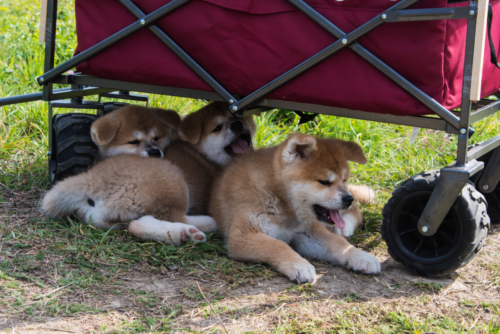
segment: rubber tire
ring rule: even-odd
[[[500,223],[500,181],[492,192],[486,193],[483,192],[482,189],[478,189],[484,196],[488,204],[488,214],[491,220],[491,224],[496,224]],[[491,151],[476,160],[485,162],[485,169],[488,164],[493,151]],[[497,167],[500,168],[500,166]]]
[[[403,238],[425,239],[423,244],[428,244],[432,239],[425,238],[418,231],[407,233],[408,237],[395,236],[395,230],[403,224],[415,226],[421,213],[416,218],[408,219],[407,213],[403,213],[403,207],[407,205],[414,209],[417,204],[414,204],[413,199],[419,196],[424,199],[430,195],[437,183],[439,176],[439,171],[433,171],[419,174],[407,180],[393,192],[392,196],[383,208],[383,221],[381,229],[381,236],[387,243],[388,251],[392,258],[401,263],[412,273],[432,277],[440,277],[448,275],[469,262],[482,247],[484,237],[487,235],[490,224],[490,220],[487,214],[487,206],[484,197],[474,187],[473,183],[467,182],[444,221],[456,219],[458,225],[441,225],[436,234],[436,238],[440,235],[444,234],[443,229],[450,231],[456,234],[447,240],[455,240],[455,245],[449,241],[444,247],[451,247],[451,249],[441,257],[436,249],[436,258],[417,256],[418,252],[416,247],[409,242],[403,242]],[[416,253],[413,259],[408,254],[412,252],[411,247]],[[404,222],[401,216],[406,216]],[[437,249],[438,243],[433,243]],[[426,199],[422,205],[428,203]]]
[[[50,175],[52,184],[67,177],[78,174],[87,170],[89,166],[93,164],[98,154],[98,149],[91,139],[90,130],[91,124],[99,117],[96,115],[78,113],[56,114],[53,119],[53,129],[52,158],[55,162],[55,168]]]

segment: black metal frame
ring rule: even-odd
[[[474,159],[500,146],[500,134],[495,137],[468,150],[468,139],[474,132],[472,124],[500,110],[500,101],[481,101],[477,110],[471,114],[472,104],[469,98],[475,37],[477,5],[471,0],[468,7],[420,9],[406,9],[421,0],[402,0],[390,8],[350,33],[346,34],[302,0],[287,0],[293,5],[335,37],[337,41],[308,59],[249,95],[239,99],[228,91],[155,24],[157,20],[190,1],[188,0],[175,0],[146,15],[129,0],[118,0],[138,19],[134,23],[60,65],[54,68],[54,64],[57,0],[48,0],[46,32],[44,74],[37,79],[38,83],[43,86],[43,92],[15,97],[0,99],[0,106],[8,104],[32,101],[42,99],[49,102],[49,127],[52,120],[52,108],[58,99],[73,97],[81,97],[97,94],[112,94],[126,98],[126,94],[112,93],[117,90],[169,95],[201,99],[225,101],[230,105],[230,112],[237,117],[242,117],[274,108],[280,108],[419,127],[441,130],[458,135],[457,156],[456,162],[443,169],[436,188],[418,223],[420,233],[430,236],[435,232],[461,190],[470,177],[484,168],[483,163],[478,163]],[[420,21],[425,20],[460,19],[468,19],[462,94],[461,113],[455,113],[448,110],[419,89],[358,43],[358,39],[386,22]],[[276,100],[263,99],[268,94],[347,46],[422,103],[438,117],[417,116],[398,116],[324,106]],[[65,72],[131,34],[146,27],[215,91],[210,92],[188,89],[134,83],[98,78],[78,74],[62,75]],[[53,90],[53,84],[70,84],[72,89]],[[88,103],[77,101],[73,105],[80,103],[82,108],[89,107]]]

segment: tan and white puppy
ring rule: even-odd
[[[62,218],[74,213],[84,222],[103,229],[128,229],[130,233],[139,238],[155,240],[177,245],[190,240],[197,242],[207,241],[203,231],[207,232],[214,231],[215,223],[210,216],[186,216],[189,205],[188,196],[188,185],[180,169],[165,159],[152,159],[129,154],[123,154],[105,159],[86,172],[65,179],[57,183],[42,199],[42,209],[46,216],[53,218]]]
[[[208,215],[208,205],[213,183],[225,165],[237,155],[243,154],[253,149],[253,141],[256,131],[256,126],[252,116],[238,119],[232,116],[228,110],[228,104],[220,102],[214,102],[183,118],[179,128],[180,137],[184,139],[172,142],[165,150],[165,158],[180,168],[185,176],[189,187],[189,215]]]
[[[180,116],[174,111],[157,108],[150,108],[134,105],[129,105],[114,111],[96,120],[91,127],[91,137],[95,144],[99,147],[100,157],[105,158],[121,154],[133,154],[145,157],[164,157],[164,150],[170,143],[178,138],[178,130],[181,120]]]
[[[375,257],[350,245],[346,239],[328,229],[334,224],[341,230],[345,228],[345,222],[340,212],[350,208],[353,203],[354,198],[348,189],[349,171],[348,161],[366,164],[366,159],[359,145],[353,142],[331,139],[321,139],[297,133],[292,135],[281,145],[248,153],[235,160],[226,168],[214,187],[209,212],[217,223],[218,232],[224,235],[227,241],[229,256],[239,260],[266,263],[292,280],[302,282],[313,282],[316,276],[315,269],[303,256],[322,260],[367,274],[375,274],[380,272],[380,263]]]

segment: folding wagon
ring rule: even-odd
[[[490,226],[490,219],[500,221],[500,134],[484,142],[469,147],[468,142],[474,131],[473,124],[499,110],[500,66],[497,61],[500,44],[500,0],[202,0],[76,0],[76,17],[78,46],[72,59],[54,68],[54,59],[57,0],[44,0],[45,36],[45,73],[36,79],[44,92],[0,99],[0,105],[41,100],[49,102],[49,169],[51,181],[85,170],[98,153],[90,139],[89,128],[92,120],[121,104],[87,101],[82,98],[90,95],[144,101],[148,98],[130,91],[227,102],[231,113],[238,118],[276,108],[354,118],[438,130],[458,136],[456,161],[438,171],[424,172],[407,180],[395,190],[383,210],[382,235],[393,258],[401,262],[412,272],[432,276],[443,276],[466,264],[479,250]],[[52,116],[52,110],[59,107],[97,109],[97,115],[72,113]],[[54,84],[69,85],[64,89],[53,89]],[[77,73],[63,74],[76,67]]]

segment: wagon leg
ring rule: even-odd
[[[474,161],[462,167],[446,167],[441,170],[439,179],[426,206],[419,219],[418,224],[418,229],[421,234],[425,236],[430,236],[434,235],[460,193],[470,177],[480,171],[484,168],[484,162]]]

